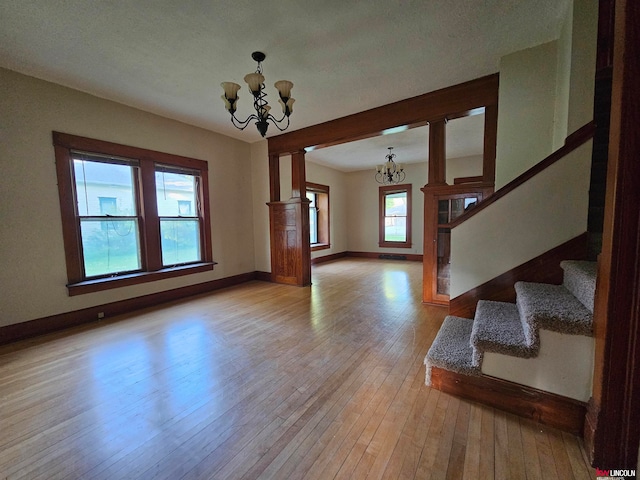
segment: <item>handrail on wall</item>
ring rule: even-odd
[[[451,222],[450,228],[454,228],[486,208],[518,187],[523,184],[579,147],[594,136],[595,130],[595,125],[593,120],[586,124],[567,137],[563,146],[501,188],[471,209],[461,215]]]

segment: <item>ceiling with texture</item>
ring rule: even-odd
[[[156,0],[150,1],[92,0],[22,0],[0,2],[0,66],[253,143],[261,139],[252,124],[244,132],[233,128],[220,98],[222,80],[241,84],[238,116],[247,117],[253,109],[243,77],[256,69],[250,53],[259,49],[268,55],[263,64],[269,102],[278,108],[274,82],[281,79],[292,80],[296,102],[290,130],[298,129],[497,72],[500,56],[556,39],[570,0],[379,0],[361,1],[329,0],[286,0],[259,2],[252,0]],[[376,158],[383,156],[389,141],[374,140],[385,144],[380,154],[375,144]],[[341,169],[350,170],[348,155],[343,157]],[[267,136],[279,134],[272,126]],[[419,136],[416,131],[402,133]]]

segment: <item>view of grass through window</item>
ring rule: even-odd
[[[77,207],[81,231],[85,276],[93,277],[123,272],[135,271],[141,268],[138,222],[133,170],[136,166],[83,159],[74,159],[75,184]]]
[[[197,178],[194,174],[168,171],[161,168],[155,175],[157,207],[160,220],[162,262],[164,266],[169,266],[200,261],[201,257],[200,246],[200,226],[196,208]]]
[[[81,154],[74,161],[75,187],[76,199],[82,242],[82,252],[85,277],[90,278],[122,273],[138,271],[142,268],[139,223],[135,176],[136,163],[110,159]],[[198,178],[195,174],[172,171],[168,168],[158,167],[155,176],[157,208],[160,226],[160,241],[163,267],[201,261],[200,240],[200,223],[197,206]]]
[[[384,241],[392,242],[407,242],[407,192],[399,192],[397,193],[390,193],[385,195]]]

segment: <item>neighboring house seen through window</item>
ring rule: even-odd
[[[53,132],[57,168],[70,295],[79,294],[212,269],[207,186],[207,162]]]

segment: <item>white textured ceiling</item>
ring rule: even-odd
[[[387,135],[379,136],[310,151],[304,156],[308,160],[346,172],[369,169],[374,170],[377,165],[383,164],[388,153],[388,147],[393,147],[393,152],[396,156],[394,162],[408,164],[428,161],[429,136],[428,125]],[[446,128],[446,152],[447,158],[457,158],[481,155],[483,151],[484,114],[479,114],[449,121]]]
[[[0,1],[0,66],[228,135],[251,143],[261,139],[252,124],[243,132],[232,127],[222,103],[220,81],[233,81],[244,85],[243,76],[256,68],[249,54],[258,49],[268,54],[263,66],[271,104],[276,103],[277,94],[272,83],[283,78],[294,82],[295,109],[290,130],[298,129],[497,72],[500,56],[557,38],[569,0],[364,0],[283,0],[259,2],[255,0],[32,0]],[[240,92],[239,117],[252,113],[246,84]],[[267,136],[279,133],[272,126]]]

